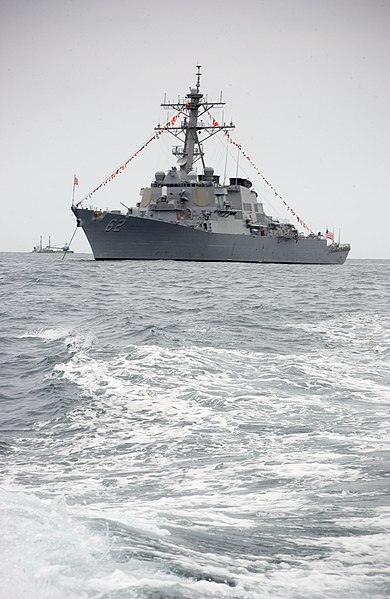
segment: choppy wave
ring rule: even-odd
[[[245,265],[97,264],[72,257],[67,263],[45,261],[44,269],[35,255],[26,269],[20,257],[14,257],[20,269],[9,266],[9,284],[17,290],[18,304],[3,313],[1,432],[0,453],[2,482],[0,486],[1,547],[0,576],[7,598],[201,598],[205,597],[318,599],[385,598],[389,594],[388,535],[390,519],[388,507],[388,441],[390,317],[387,300],[389,263],[380,263],[374,274],[369,263],[352,262],[339,269],[269,266],[261,269]],[[32,292],[37,310],[26,302],[27,283],[36,282]],[[66,293],[72,281],[72,298]]]

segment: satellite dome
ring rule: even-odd
[[[165,172],[163,171],[157,171],[155,174],[155,180],[160,182],[164,180],[165,178]]]
[[[212,180],[213,178],[214,173],[214,169],[211,167],[204,167],[204,178],[207,180]]]

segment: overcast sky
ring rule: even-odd
[[[0,0],[1,120],[1,177],[2,229],[0,251],[30,251],[41,235],[60,246],[71,238],[75,225],[70,209],[74,172],[79,178],[76,200],[86,195],[152,135],[154,126],[166,117],[160,106],[165,92],[171,100],[184,95],[195,82],[196,63],[202,65],[202,91],[217,101],[222,89],[226,104],[224,117],[236,125],[233,135],[284,199],[312,229],[324,231],[327,226],[352,246],[351,258],[390,258],[389,209],[390,4],[389,0],[205,0],[195,2],[142,0]],[[156,170],[166,170],[174,163],[165,134],[134,159],[123,173],[85,204],[120,209],[120,202],[133,206],[139,199],[139,188],[150,184]],[[280,200],[269,194],[254,170],[247,164],[244,173],[251,178],[269,214],[283,218],[291,217]],[[76,251],[91,251],[81,230],[77,232],[73,246]],[[217,144],[205,161],[221,172]],[[229,159],[230,175],[235,176],[234,156]]]

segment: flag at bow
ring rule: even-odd
[[[72,198],[72,207],[74,204],[75,192],[75,188],[78,184],[79,183],[78,179],[76,175],[74,175],[73,187]]]
[[[332,242],[334,239],[334,233],[330,231],[327,228],[326,233],[326,239],[330,239]]]

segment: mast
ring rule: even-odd
[[[166,102],[160,105],[164,108],[176,110],[182,118],[181,124],[169,126],[165,129],[159,125],[154,130],[158,132],[166,130],[176,137],[183,145],[174,147],[172,152],[178,159],[181,175],[184,180],[193,169],[193,165],[199,160],[202,161],[203,168],[205,167],[203,147],[203,143],[212,136],[222,130],[233,129],[234,125],[220,125],[214,118],[212,124],[208,125],[201,121],[201,117],[207,113],[212,118],[209,112],[211,108],[224,106],[225,102],[209,102],[200,91],[201,69],[201,65],[197,65],[196,82],[195,87],[190,87],[190,91],[186,96],[185,101],[178,100],[176,103]],[[209,134],[202,138],[202,144],[200,143],[198,133],[200,131],[205,131]]]
[[[192,170],[194,155],[195,145],[199,146],[199,142],[197,130],[197,127],[199,108],[203,94],[200,93],[200,78],[201,74],[200,69],[201,68],[198,64],[197,81],[195,88],[190,88],[190,92],[186,97],[188,101],[189,116],[185,134],[185,140],[183,152],[183,159],[186,159],[185,163],[179,166],[187,172],[187,173]],[[201,151],[201,158],[204,167],[203,155]]]

